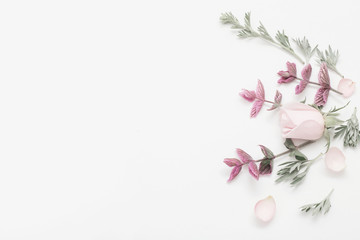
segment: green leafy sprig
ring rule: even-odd
[[[316,216],[322,213],[325,215],[327,213],[328,213],[331,207],[330,197],[334,190],[335,189],[332,189],[325,199],[320,202],[311,204],[303,205],[305,206],[300,207],[301,212],[312,213],[312,216]]]
[[[318,57],[317,61],[320,65],[323,61],[324,62],[327,64],[327,67],[336,73],[341,77],[344,78],[344,76],[337,70],[336,65],[338,61],[339,57],[339,53],[338,50],[334,51],[335,50],[332,50],[331,46],[329,46],[327,51],[326,49],[324,54],[324,52],[317,49],[317,57]]]
[[[295,186],[299,185],[303,181],[309,170],[313,162],[320,158],[323,154],[321,154],[313,160],[309,160],[303,153],[298,150],[298,147],[295,146],[291,139],[286,139],[284,145],[288,148],[290,152],[290,156],[294,156],[294,160],[289,161],[281,164],[279,166],[283,167],[277,172],[278,178],[276,181],[278,183],[287,181],[288,183],[289,181],[291,186]]]
[[[360,136],[359,123],[358,119],[356,115],[357,109],[355,108],[351,118],[346,121],[346,125],[342,125],[336,128],[335,129],[335,133],[334,138],[341,137],[343,137],[343,142],[344,146],[355,147],[357,146],[360,140]]]
[[[286,35],[284,31],[277,31],[276,36],[275,34],[275,39],[270,35],[264,25],[260,21],[260,25],[257,27],[257,31],[252,27],[251,22],[251,16],[250,12],[245,13],[244,24],[240,24],[239,20],[230,12],[226,12],[221,14],[220,21],[224,24],[230,24],[232,29],[238,29],[238,36],[241,38],[260,38],[269,42],[281,48],[289,53],[299,60],[303,64],[305,63],[303,59],[298,55],[294,51],[289,41],[289,37]]]

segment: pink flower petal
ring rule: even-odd
[[[228,180],[228,182],[232,181],[240,172],[242,168],[242,166],[235,166],[232,170],[230,176]]]
[[[253,161],[251,161],[248,165],[248,169],[250,174],[257,180],[259,179],[259,171],[257,166],[255,162]]]
[[[256,96],[256,95],[255,91],[251,91],[244,89],[243,88],[242,92],[239,93],[239,95],[245,99],[250,102],[253,102],[255,100]]]
[[[274,216],[276,211],[276,204],[274,199],[272,196],[268,196],[268,197],[257,202],[255,206],[255,214],[258,219],[264,222],[268,222],[273,219]]]
[[[318,106],[322,106],[326,104],[328,98],[329,92],[330,91],[329,88],[322,87],[319,89],[318,90],[316,94],[314,103]]]
[[[325,156],[325,161],[327,168],[335,172],[339,172],[343,170],[346,166],[345,159],[345,157],[343,153],[339,148],[335,147],[331,147],[328,151]]]
[[[263,85],[261,81],[259,80],[258,79],[258,84],[256,90],[256,97],[262,100],[266,99],[265,98],[265,93]]]
[[[341,79],[338,86],[337,90],[342,93],[345,98],[347,98],[351,96],[354,93],[355,89],[355,82],[349,79]]]
[[[301,73],[303,80],[308,82],[310,79],[312,71],[312,68],[310,64],[307,64],[303,69]]]
[[[251,156],[247,153],[241,149],[237,148],[239,149],[236,149],[236,151],[240,159],[240,162],[243,164],[245,164],[253,160]]]
[[[224,161],[224,163],[228,165],[230,167],[236,166],[240,166],[241,164],[241,163],[238,159],[234,158],[225,158]]]
[[[295,94],[300,94],[305,89],[309,82],[310,77],[312,72],[312,68],[310,64],[307,64],[303,69],[301,73],[303,80],[301,80],[299,84],[296,86],[295,90]]]
[[[261,109],[264,103],[264,101],[262,100],[256,100],[253,105],[250,113],[250,117],[253,118],[257,116]]]
[[[288,71],[291,76],[295,77],[297,76],[297,72],[296,65],[297,64],[288,62],[286,63]]]
[[[330,88],[330,80],[327,67],[326,63],[322,63],[320,69],[318,76],[318,80],[321,86],[326,88]]]

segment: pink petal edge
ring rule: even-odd
[[[276,204],[274,199],[272,196],[268,196],[267,198],[260,200],[256,203],[255,208],[255,215],[257,218],[263,222],[268,222],[273,219],[274,216],[276,211]]]

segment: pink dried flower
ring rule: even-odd
[[[256,90],[256,99],[252,107],[250,115],[253,118],[257,116],[261,109],[264,103],[265,99],[265,93],[263,85],[261,81],[259,80],[258,79],[258,84]]]
[[[279,85],[280,84],[285,83],[288,83],[296,79],[297,75],[296,65],[297,64],[288,62],[286,63],[287,67],[287,71],[280,71],[279,70],[278,75],[282,77],[278,80]]]
[[[305,89],[309,82],[311,75],[312,72],[312,68],[310,64],[307,64],[303,69],[301,73],[303,79],[300,82],[296,87],[295,90],[295,94],[299,94]]]
[[[330,80],[326,63],[322,63],[318,77],[319,85],[320,83],[321,87],[317,92],[315,98],[315,104],[318,106],[322,106],[326,104],[328,98],[329,92],[331,88],[330,84]]]

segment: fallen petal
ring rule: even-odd
[[[339,172],[343,170],[346,166],[345,160],[346,160],[344,155],[342,151],[339,148],[335,147],[331,147],[328,151],[325,156],[325,163],[328,168],[329,169],[335,172]]]
[[[337,90],[342,93],[345,98],[347,98],[351,96],[354,93],[355,89],[355,82],[349,79],[341,79],[338,85],[338,86]]]
[[[243,88],[242,92],[239,93],[239,95],[245,99],[250,102],[253,102],[255,100],[256,96],[256,95],[255,91],[251,91],[244,89]]]
[[[258,219],[264,222],[268,222],[273,219],[276,209],[276,204],[274,199],[272,196],[268,196],[268,197],[257,202],[255,206],[255,214]]]

